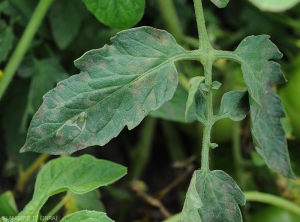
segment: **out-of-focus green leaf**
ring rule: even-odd
[[[11,27],[6,25],[4,21],[1,20],[0,23],[0,58],[0,62],[5,61],[12,47],[14,35],[13,34],[12,29]]]
[[[280,175],[278,175],[276,182],[280,192],[282,196],[294,202],[295,204],[300,205],[300,178],[298,177],[295,178],[295,180],[292,180],[284,177]]]
[[[222,8],[226,7],[229,1],[230,0],[211,0],[211,2],[213,2],[218,8]]]
[[[105,46],[101,49],[91,50],[75,61],[75,65],[83,72],[59,83],[57,87],[45,95],[43,104],[35,115],[30,125],[26,143],[21,151],[29,151],[44,152],[52,154],[71,153],[92,145],[104,145],[119,134],[126,124],[129,130],[138,125],[149,112],[158,108],[166,101],[172,98],[178,83],[178,77],[174,61],[185,57],[187,52],[182,48],[168,32],[148,27],[141,27],[120,32],[117,36],[111,39],[113,45]]]
[[[241,91],[231,91],[224,94],[221,101],[220,110],[218,116],[215,118],[220,119],[225,118],[229,118],[235,121],[239,121],[245,118],[247,114],[249,111],[249,104],[248,99],[247,92],[248,91],[245,90]]]
[[[280,12],[287,10],[293,7],[300,2],[300,0],[248,0],[261,10],[263,11]]]
[[[62,157],[51,161],[46,164],[39,173],[36,181],[33,198],[26,206],[22,212],[17,216],[30,216],[31,221],[38,221],[33,219],[37,217],[41,208],[45,203],[49,197],[56,194],[70,189],[73,193],[82,194],[89,192],[101,186],[106,186],[114,182],[126,174],[126,168],[118,164],[104,160],[99,160],[89,155],[85,155],[78,157]]]
[[[188,96],[188,94],[186,90],[179,84],[176,90],[172,99],[166,102],[158,109],[151,112],[150,115],[156,117],[168,120],[182,122],[186,122],[185,117],[185,106]]]
[[[56,83],[68,77],[67,73],[64,70],[60,64],[54,59],[50,59],[38,60],[34,60],[33,66],[26,72],[32,72],[32,77],[28,97],[27,104],[23,118],[22,123],[22,131],[26,131],[28,118],[32,116],[38,109],[42,102],[42,98],[44,94],[54,87]]]
[[[205,118],[206,100],[204,95],[200,87],[200,84],[204,81],[205,77],[200,76],[202,77],[195,77],[189,80],[189,92],[187,101],[186,106],[186,111],[185,115],[186,121],[190,121],[197,120],[205,124],[206,122]]]
[[[0,219],[1,221],[1,216],[16,216],[18,213],[18,211],[13,194],[11,191],[6,191],[5,193],[1,194],[0,199]]]
[[[145,0],[83,0],[87,7],[96,17],[100,21],[104,24],[111,27],[121,29],[126,29],[131,27],[135,25],[142,17],[144,13],[145,4]]]
[[[104,207],[100,200],[100,193],[98,190],[94,190],[84,194],[79,194],[71,193],[71,195],[67,202],[66,201],[65,208],[66,210],[65,215],[66,215],[82,210],[92,210],[104,212]]]
[[[62,218],[61,222],[114,222],[110,218],[106,216],[106,213],[94,211],[82,210],[84,211],[79,211],[75,213],[65,216],[67,217]]]
[[[282,55],[276,46],[270,41],[268,36],[264,35],[259,36],[253,36],[245,38],[240,44],[234,53],[242,64],[242,70],[246,86],[249,93],[250,101],[251,132],[257,152],[263,157],[269,168],[281,173],[287,177],[293,177],[293,173],[291,169],[285,134],[281,124],[281,118],[285,117],[285,112],[280,99],[272,89],[272,85],[278,84],[284,82],[285,80],[284,76],[280,69],[280,65],[273,61],[269,61],[269,59],[278,59],[282,57]]]
[[[49,14],[51,29],[54,39],[59,48],[63,49],[68,46],[78,32],[83,19],[85,14],[84,6],[81,0],[65,0],[61,1],[54,1],[50,9]]]
[[[290,212],[278,207],[272,206],[268,206],[270,207],[267,207],[258,212],[258,213],[251,215],[251,221],[258,222],[299,222],[300,220],[300,219],[299,215],[293,214],[295,213]]]
[[[186,199],[184,205],[180,221],[185,222],[204,222],[227,221],[242,222],[242,216],[238,205],[244,205],[246,201],[245,197],[242,192],[238,186],[231,177],[224,172],[219,170],[213,171],[208,171],[196,170],[193,175],[189,188],[186,195]]]
[[[8,158],[9,159],[6,163],[5,170],[4,172],[6,176],[18,175],[18,171],[20,166],[26,169],[35,159],[38,155],[35,153],[31,153],[28,155],[23,155],[19,153],[20,148],[24,143],[26,139],[26,133],[21,131],[21,125],[22,119],[26,105],[27,96],[28,90],[28,81],[23,80],[16,81],[12,81],[12,82],[5,95],[3,100],[1,100],[1,120],[0,122],[5,142],[5,151]]]

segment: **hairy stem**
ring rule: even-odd
[[[3,77],[0,82],[0,101],[8,86],[24,56],[27,50],[43,19],[46,14],[47,11],[51,4],[54,0],[40,0],[38,5],[35,10],[22,36],[17,46],[7,64],[3,72]]]
[[[207,125],[204,126],[203,135],[202,152],[201,169],[204,170],[209,170],[209,160],[210,142],[211,132],[212,126],[214,122],[213,115],[212,92],[213,91],[209,88],[208,92],[204,93],[206,94],[206,117]],[[202,61],[204,68],[205,80],[205,84],[210,87],[210,86],[212,82],[212,62],[208,61]]]
[[[211,47],[208,36],[206,29],[205,22],[202,5],[202,1],[200,0],[194,0],[194,4],[196,19],[198,32],[199,38],[199,48],[203,50],[206,49],[206,50],[210,50],[212,49],[212,45]]]
[[[246,196],[247,201],[256,201],[258,202],[270,204],[287,210],[296,214],[300,215],[300,206],[297,205],[292,202],[280,197],[277,197],[277,196],[265,193],[263,193],[255,191],[246,191],[248,192],[244,192],[245,198]]]

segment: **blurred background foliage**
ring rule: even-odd
[[[98,158],[107,159],[129,167],[127,176],[112,186],[80,196],[73,194],[57,214],[62,216],[81,209],[104,210],[117,221],[159,221],[181,210],[186,192],[193,170],[199,168],[202,128],[199,123],[184,123],[185,102],[187,97],[187,80],[192,77],[204,74],[201,65],[194,61],[176,63],[180,78],[180,83],[173,99],[144,120],[141,125],[131,131],[124,129],[120,136],[103,147],[91,147],[72,154],[76,156],[88,153]],[[5,205],[10,215],[14,215],[31,199],[35,178],[39,167],[48,160],[57,157],[34,153],[19,154],[19,150],[25,142],[26,134],[31,118],[41,104],[43,95],[55,86],[57,82],[79,72],[72,62],[88,50],[103,47],[119,30],[107,27],[99,22],[86,8],[81,0],[55,0],[40,27],[0,104],[0,197],[0,216]],[[289,82],[277,88],[287,113],[287,118],[282,121],[288,140],[290,157],[295,174],[300,176],[300,99],[300,5],[298,0],[259,0],[231,0],[226,9],[217,9],[209,0],[203,1],[205,17],[210,40],[216,49],[233,50],[245,36],[267,34],[285,56],[279,62]],[[300,205],[300,179],[288,180],[269,170],[254,149],[249,129],[249,118],[239,123],[226,119],[216,123],[213,129],[213,142],[219,143],[219,147],[212,151],[210,159],[212,169],[222,169],[234,178],[243,191],[256,190],[282,196]],[[136,26],[151,26],[169,31],[185,49],[196,49],[198,45],[196,25],[192,0],[147,0],[144,17]],[[0,69],[3,70],[22,34],[39,0],[0,0]],[[231,61],[219,60],[214,63],[214,78],[222,83],[221,89],[216,92],[214,100],[216,113],[222,96],[228,90],[243,88],[244,83],[239,65]],[[249,202],[243,210],[246,222],[291,221],[299,221],[299,217],[284,210],[271,207],[261,203]],[[42,214],[48,213],[64,196],[58,195],[49,200],[42,210]],[[0,79],[3,74],[1,70]]]

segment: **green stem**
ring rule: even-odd
[[[157,0],[158,5],[161,12],[161,15],[163,19],[166,26],[167,31],[169,31],[174,37],[177,41],[178,42],[180,42],[182,38],[183,34],[182,28],[179,21],[174,4],[173,5],[173,0]]]
[[[58,204],[49,212],[48,212],[47,216],[52,216],[56,214],[67,202],[70,198],[72,194],[72,193],[69,189],[66,194]]]
[[[40,0],[38,5],[35,10],[22,36],[17,46],[12,55],[5,68],[3,72],[3,77],[0,82],[0,101],[14,75],[26,52],[44,17],[45,16],[47,11],[51,4],[54,0]]]
[[[256,201],[258,202],[270,204],[284,209],[294,213],[300,215],[300,206],[297,205],[292,202],[280,197],[278,197],[274,195],[263,193],[255,191],[246,191],[248,192],[244,192],[245,198],[246,196],[247,201]]]
[[[233,156],[235,165],[235,169],[237,178],[237,182],[242,190],[245,190],[246,188],[246,183],[244,175],[245,174],[244,167],[244,160],[241,153],[240,138],[240,131],[241,123],[239,120],[238,122],[234,122],[233,127],[232,137],[233,143]],[[242,207],[241,209],[243,216],[244,222],[250,221],[249,215],[245,207]]]
[[[30,177],[41,165],[43,163],[51,156],[48,154],[41,154],[30,166],[25,172],[21,172],[19,179],[15,187],[15,190],[18,192],[22,193],[24,190],[26,183]]]
[[[199,40],[199,48],[203,50],[211,50],[212,48],[212,47],[209,41],[208,35],[206,29],[204,16],[203,11],[202,4],[201,0],[194,0],[194,4],[196,19],[198,32]]]
[[[138,143],[137,148],[133,154],[132,162],[131,175],[131,179],[141,178],[140,177],[148,162],[150,157],[151,146],[152,144],[151,142],[153,138],[154,133],[155,123],[156,122],[154,118],[149,116],[145,119],[144,123],[139,142]]]
[[[212,96],[212,91],[209,87],[209,90],[206,94],[206,117],[207,125],[204,126],[203,137],[202,149],[202,153],[201,158],[202,156],[201,165],[201,169],[204,170],[209,170],[209,157],[210,145],[211,141],[210,140],[211,134],[211,130],[214,123],[213,111]],[[208,61],[202,61],[204,68],[205,79],[205,83],[207,86],[211,86],[212,80],[212,62]]]

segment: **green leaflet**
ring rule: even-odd
[[[64,0],[62,1],[54,1],[50,9],[49,14],[49,18],[51,27],[51,31],[54,39],[59,48],[62,49],[66,48],[71,42],[74,38],[78,32],[81,24],[84,18],[85,12],[86,10],[81,0]]]
[[[205,77],[195,77],[190,79],[189,84],[189,90],[188,99],[186,103],[186,111],[185,115],[186,117],[186,121],[190,121],[197,120],[203,123],[204,124],[206,124],[205,114],[206,104],[206,100],[200,85],[204,81]]]
[[[145,4],[145,0],[83,0],[88,9],[96,16],[96,18],[104,24],[111,27],[121,29],[126,29],[131,27],[137,24],[137,23],[142,17],[144,13]]]
[[[36,219],[41,208],[50,196],[67,190],[68,189],[77,194],[83,194],[99,187],[108,185],[114,182],[126,174],[126,168],[118,164],[104,160],[99,160],[89,155],[84,155],[79,157],[64,157],[53,160],[47,163],[42,169],[38,175],[35,186],[33,198],[26,206],[19,216],[30,216],[31,221],[38,221],[32,218],[36,217]]]
[[[299,0],[248,0],[261,10],[264,11],[281,12],[289,9],[293,7],[300,2]]]
[[[121,32],[111,39],[113,45],[96,50],[91,50],[75,61],[75,65],[83,72],[59,83],[57,87],[46,94],[42,105],[35,115],[30,125],[27,140],[21,152],[30,151],[43,152],[52,154],[71,153],[92,145],[104,145],[119,134],[126,124],[129,130],[138,125],[149,112],[158,108],[166,101],[171,99],[178,84],[177,72],[173,62],[179,59],[184,58],[187,52],[177,44],[175,40],[168,32],[148,27],[142,27]]]
[[[238,56],[240,61],[242,64],[242,69],[245,82],[250,98],[251,132],[257,152],[262,156],[269,167],[274,170],[288,177],[294,177],[291,169],[285,134],[282,128],[281,119],[285,116],[285,112],[282,106],[281,101],[271,88],[273,84],[281,83],[285,81],[283,74],[280,69],[280,65],[268,59],[278,59],[282,57],[282,55],[274,44],[270,41],[268,36],[264,35],[259,36],[253,36],[245,38],[235,51],[234,54]]]
[[[231,177],[224,172],[219,170],[212,171],[208,171],[196,170],[193,175],[189,188],[186,195],[186,199],[184,205],[180,221],[185,222],[197,221],[202,222],[228,221],[235,222],[242,222],[242,218],[240,210],[238,205],[244,205],[246,201],[245,197],[242,192],[238,186]]]
[[[185,106],[188,96],[188,94],[186,90],[179,84],[176,90],[172,99],[166,102],[158,109],[151,112],[150,115],[156,117],[168,120],[182,122],[186,122],[185,117]]]
[[[213,2],[218,8],[222,8],[226,7],[229,1],[230,0],[211,0],[211,2]]]
[[[8,27],[5,22],[1,20],[0,23],[0,53],[0,62],[5,61],[11,49],[12,48],[14,35],[13,34],[12,29],[9,25]]]
[[[11,192],[13,191],[6,191],[0,195],[0,222],[1,220],[1,216],[7,216],[5,217],[12,216],[16,216],[18,213],[17,205],[16,205],[13,193]]]
[[[76,212],[80,210],[91,210],[105,212],[104,207],[101,201],[100,200],[100,194],[99,190],[93,190],[84,194],[79,194],[71,193],[71,195],[68,201],[65,205],[65,213],[66,215],[69,214]]]
[[[216,119],[219,120],[223,118],[229,118],[235,121],[239,121],[245,118],[247,114],[249,111],[249,104],[248,99],[247,92],[248,91],[245,90],[241,91],[231,91],[224,94],[222,98],[219,113],[217,117],[216,115]]]
[[[98,222],[114,222],[110,218],[106,216],[106,213],[94,211],[83,210],[72,214],[70,214],[64,217],[60,222]]]
[[[265,94],[265,86],[269,78],[270,77],[268,73],[273,71],[267,68],[269,63],[273,63],[269,59],[280,59],[282,56],[281,52],[278,49],[275,44],[274,44],[269,40],[269,36],[265,35],[260,35],[258,36],[253,36],[247,37],[242,41],[234,52],[234,55],[236,55],[242,64],[241,65],[242,70],[245,83],[250,96],[251,104],[249,105],[255,105],[255,103],[259,106],[261,106],[261,102],[264,100]]]
[[[290,164],[290,160],[287,148],[287,142],[285,137],[285,133],[282,127],[281,119],[285,117],[285,111],[282,105],[281,99],[277,95],[272,89],[272,85],[280,83],[285,81],[284,77],[280,69],[280,66],[276,63],[273,62],[268,65],[268,69],[273,71],[268,74],[272,75],[272,80],[271,78],[264,88],[265,92],[265,97],[262,103],[262,108],[254,106],[250,106],[251,127],[251,131],[254,141],[255,147],[257,151],[263,158],[268,166],[272,169],[283,174],[284,176],[292,178],[294,177]]]

